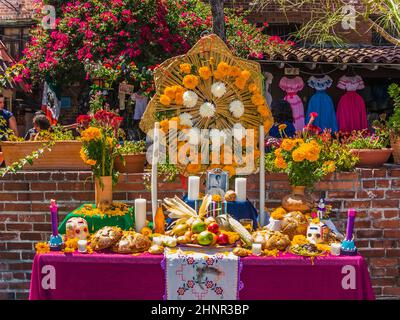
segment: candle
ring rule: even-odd
[[[346,234],[346,240],[350,241],[353,239],[353,235],[354,223],[356,214],[355,209],[352,208],[348,210],[348,216]]]
[[[78,252],[83,253],[85,253],[87,250],[87,240],[80,240],[77,242],[78,246]]]
[[[146,223],[146,199],[138,198],[140,199],[135,199],[134,203],[135,207],[135,228],[136,232],[140,232],[145,225]]]
[[[236,178],[235,181],[235,192],[237,196],[237,201],[246,201],[246,183],[247,179],[245,178]]]
[[[51,215],[52,232],[53,236],[57,236],[58,234],[58,221],[57,217],[58,213],[58,207],[55,200],[53,199],[51,199],[50,209]]]
[[[266,225],[267,225],[267,217],[264,211],[265,203],[265,155],[264,157],[265,151],[265,135],[264,126],[260,124],[259,131],[259,145],[260,157],[259,166],[260,164],[259,173],[259,182],[260,184],[259,188],[260,192],[259,197],[260,195],[259,204],[259,222],[261,226],[262,227]]]
[[[200,177],[196,176],[189,176],[188,181],[188,200],[194,201],[199,199],[200,180]]]
[[[335,256],[339,256],[341,251],[341,247],[340,243],[332,243],[330,246],[330,253]]]
[[[260,243],[253,243],[252,246],[252,254],[255,255],[261,255],[262,251],[262,244]]]

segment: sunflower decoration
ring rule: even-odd
[[[262,78],[260,66],[257,62],[243,59],[234,56],[222,40],[217,35],[210,35],[201,38],[187,54],[169,59],[160,65],[154,72],[156,90],[156,94],[150,102],[143,116],[140,126],[143,131],[147,132],[153,128],[155,122],[159,120],[161,130],[167,134],[172,120],[190,145],[199,145],[201,138],[201,129],[208,129],[211,142],[211,150],[221,150],[221,155],[216,163],[211,160],[211,165],[205,166],[197,159],[186,164],[185,173],[195,174],[208,169],[219,168],[228,171],[230,176],[235,175],[236,168],[245,166],[246,155],[242,154],[243,150],[235,150],[231,147],[227,147],[234,158],[225,162],[222,149],[231,135],[245,146],[247,139],[254,139],[246,135],[246,129],[255,129],[254,143],[257,147],[259,125],[263,124],[267,133],[271,127],[273,120],[270,110],[262,93]],[[185,153],[189,151],[183,148],[177,152]],[[255,156],[258,151],[256,146],[253,151]]]

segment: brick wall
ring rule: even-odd
[[[95,199],[90,172],[23,172],[7,176],[0,181],[0,299],[26,299],[28,295],[31,264],[34,253],[34,243],[48,240],[51,228],[48,208],[50,199],[57,199],[60,210],[60,219],[83,202]],[[357,207],[358,215],[356,222],[356,243],[361,253],[367,259],[375,292],[378,298],[387,297],[400,297],[399,259],[400,255],[400,167],[389,167],[382,169],[359,169],[354,173],[336,173],[318,184],[313,194],[315,198],[325,196],[337,212],[335,222],[341,231],[345,230],[346,212],[349,207]],[[140,196],[150,200],[150,193],[144,190],[142,174],[122,175],[114,194],[115,200],[121,200],[133,204],[133,200]],[[280,174],[266,175],[266,196],[268,208],[278,206],[282,197],[288,193],[290,187],[286,177]],[[159,198],[183,194],[180,180],[173,183],[159,183]],[[257,203],[259,195],[258,175],[248,179],[248,197]]]
[[[21,5],[21,9],[19,13],[17,12],[9,6],[3,3],[0,3],[0,21],[3,20],[12,20],[29,19],[33,17],[34,11],[34,1],[32,0],[19,0],[19,2]],[[17,7],[16,4],[18,1],[10,1],[13,5]]]

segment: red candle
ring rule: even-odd
[[[58,218],[57,220],[58,212],[58,207],[56,203],[56,200],[52,199],[51,201],[50,208],[51,217],[52,231],[53,236],[57,236],[58,234]]]

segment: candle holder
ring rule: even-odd
[[[58,235],[51,235],[49,241],[50,251],[61,251],[62,249],[63,244],[63,240],[61,236],[62,235],[56,234]]]
[[[340,251],[341,255],[352,256],[354,256],[358,254],[357,249],[354,242],[354,239],[348,240],[347,239],[342,241],[341,247]]]

